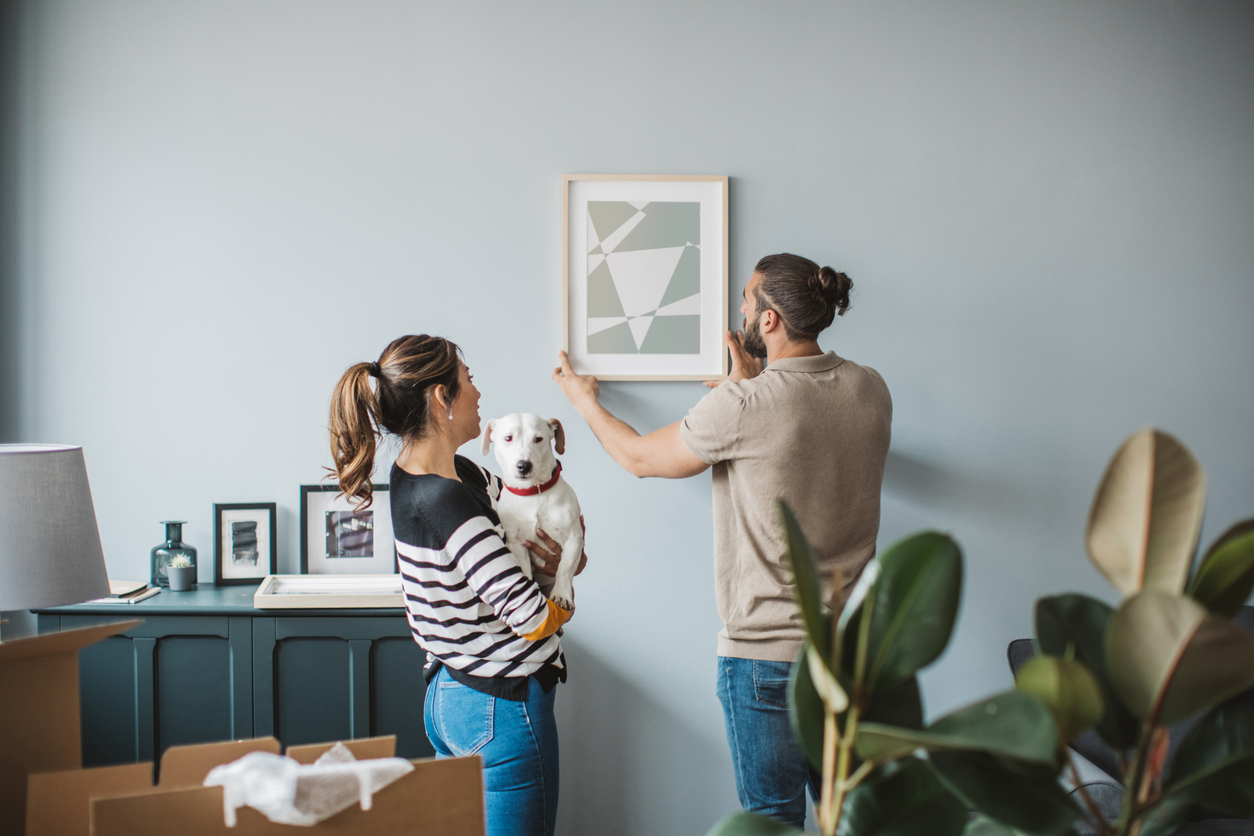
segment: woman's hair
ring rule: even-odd
[[[433,386],[443,384],[449,404],[457,397],[460,383],[460,349],[447,339],[426,335],[410,335],[398,338],[388,345],[376,362],[357,363],[347,370],[336,385],[330,407],[329,431],[334,470],[343,495],[359,501],[359,508],[368,507],[372,501],[373,486],[371,481],[378,433],[389,432],[406,441],[422,439],[430,429],[431,409],[430,391]],[[370,378],[377,380],[372,389]]]
[[[852,288],[852,281],[848,276],[829,267],[821,267],[809,259],[793,254],[783,253],[764,257],[756,264],[755,271],[761,276],[757,291],[757,309],[772,308],[778,312],[784,325],[786,335],[792,340],[813,339],[833,323],[835,315],[843,315],[850,307],[849,293]]]

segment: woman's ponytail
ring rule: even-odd
[[[431,429],[430,390],[437,385],[444,385],[447,401],[451,404],[460,391],[460,351],[455,344],[441,337],[425,335],[407,335],[391,341],[377,362],[355,364],[347,370],[336,385],[331,402],[329,428],[333,467],[342,494],[358,502],[361,509],[369,507],[373,497],[372,479],[378,436],[385,432],[393,434],[405,442],[423,439]],[[371,386],[370,377],[376,378],[375,388]]]
[[[372,478],[377,441],[376,426],[379,422],[379,409],[377,396],[370,386],[370,378],[376,375],[379,366],[375,363],[358,363],[348,369],[336,385],[330,407],[330,441],[334,470],[342,492],[351,500],[357,500],[360,510],[370,506],[373,498]]]

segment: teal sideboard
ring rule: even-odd
[[[402,609],[305,610],[259,610],[252,607],[253,586],[235,586],[178,593],[166,591],[134,605],[77,605],[37,611],[39,633],[142,617],[143,624],[80,651],[80,689],[84,767],[155,760],[168,746],[270,735],[289,745],[396,733],[399,756],[414,758],[434,755],[423,726],[423,653],[413,639]]]

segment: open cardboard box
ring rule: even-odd
[[[141,621],[131,620],[79,629],[33,636],[0,643],[0,834],[22,834],[24,829],[28,774],[38,771],[76,769],[81,766],[81,734],[79,700],[78,651],[107,637],[139,625]]]
[[[224,824],[222,787],[203,787],[204,776],[214,767],[237,759],[250,751],[279,752],[279,742],[272,737],[169,748],[161,759],[158,785],[151,785],[151,763],[34,774],[30,775],[26,836],[192,836],[270,836],[299,833],[352,835],[409,833],[424,836],[484,836],[483,793],[479,758],[414,760],[415,770],[374,794],[372,809],[365,812],[356,804],[313,827],[299,827],[272,823],[254,809],[239,808],[237,825],[230,829]],[[359,760],[395,755],[395,736],[343,741]],[[299,762],[311,763],[333,744],[290,747],[286,754]]]
[[[265,738],[169,748],[162,758],[158,784],[153,787],[151,763],[82,769],[77,652],[82,648],[142,623],[134,620],[0,642],[0,833],[69,836],[169,836],[253,836],[279,834],[391,834],[400,832],[446,836],[484,836],[484,816],[480,759],[414,760],[415,770],[376,793],[369,812],[355,805],[311,828],[274,824],[252,808],[240,808],[234,829],[224,825],[222,788],[201,785],[209,770],[255,750],[279,752],[278,740]],[[358,759],[393,756],[395,737],[344,741]],[[309,764],[334,743],[289,747],[288,756]]]

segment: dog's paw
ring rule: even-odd
[[[568,600],[565,596],[553,596],[550,600],[559,607],[565,610],[570,611],[574,609],[573,601]]]

